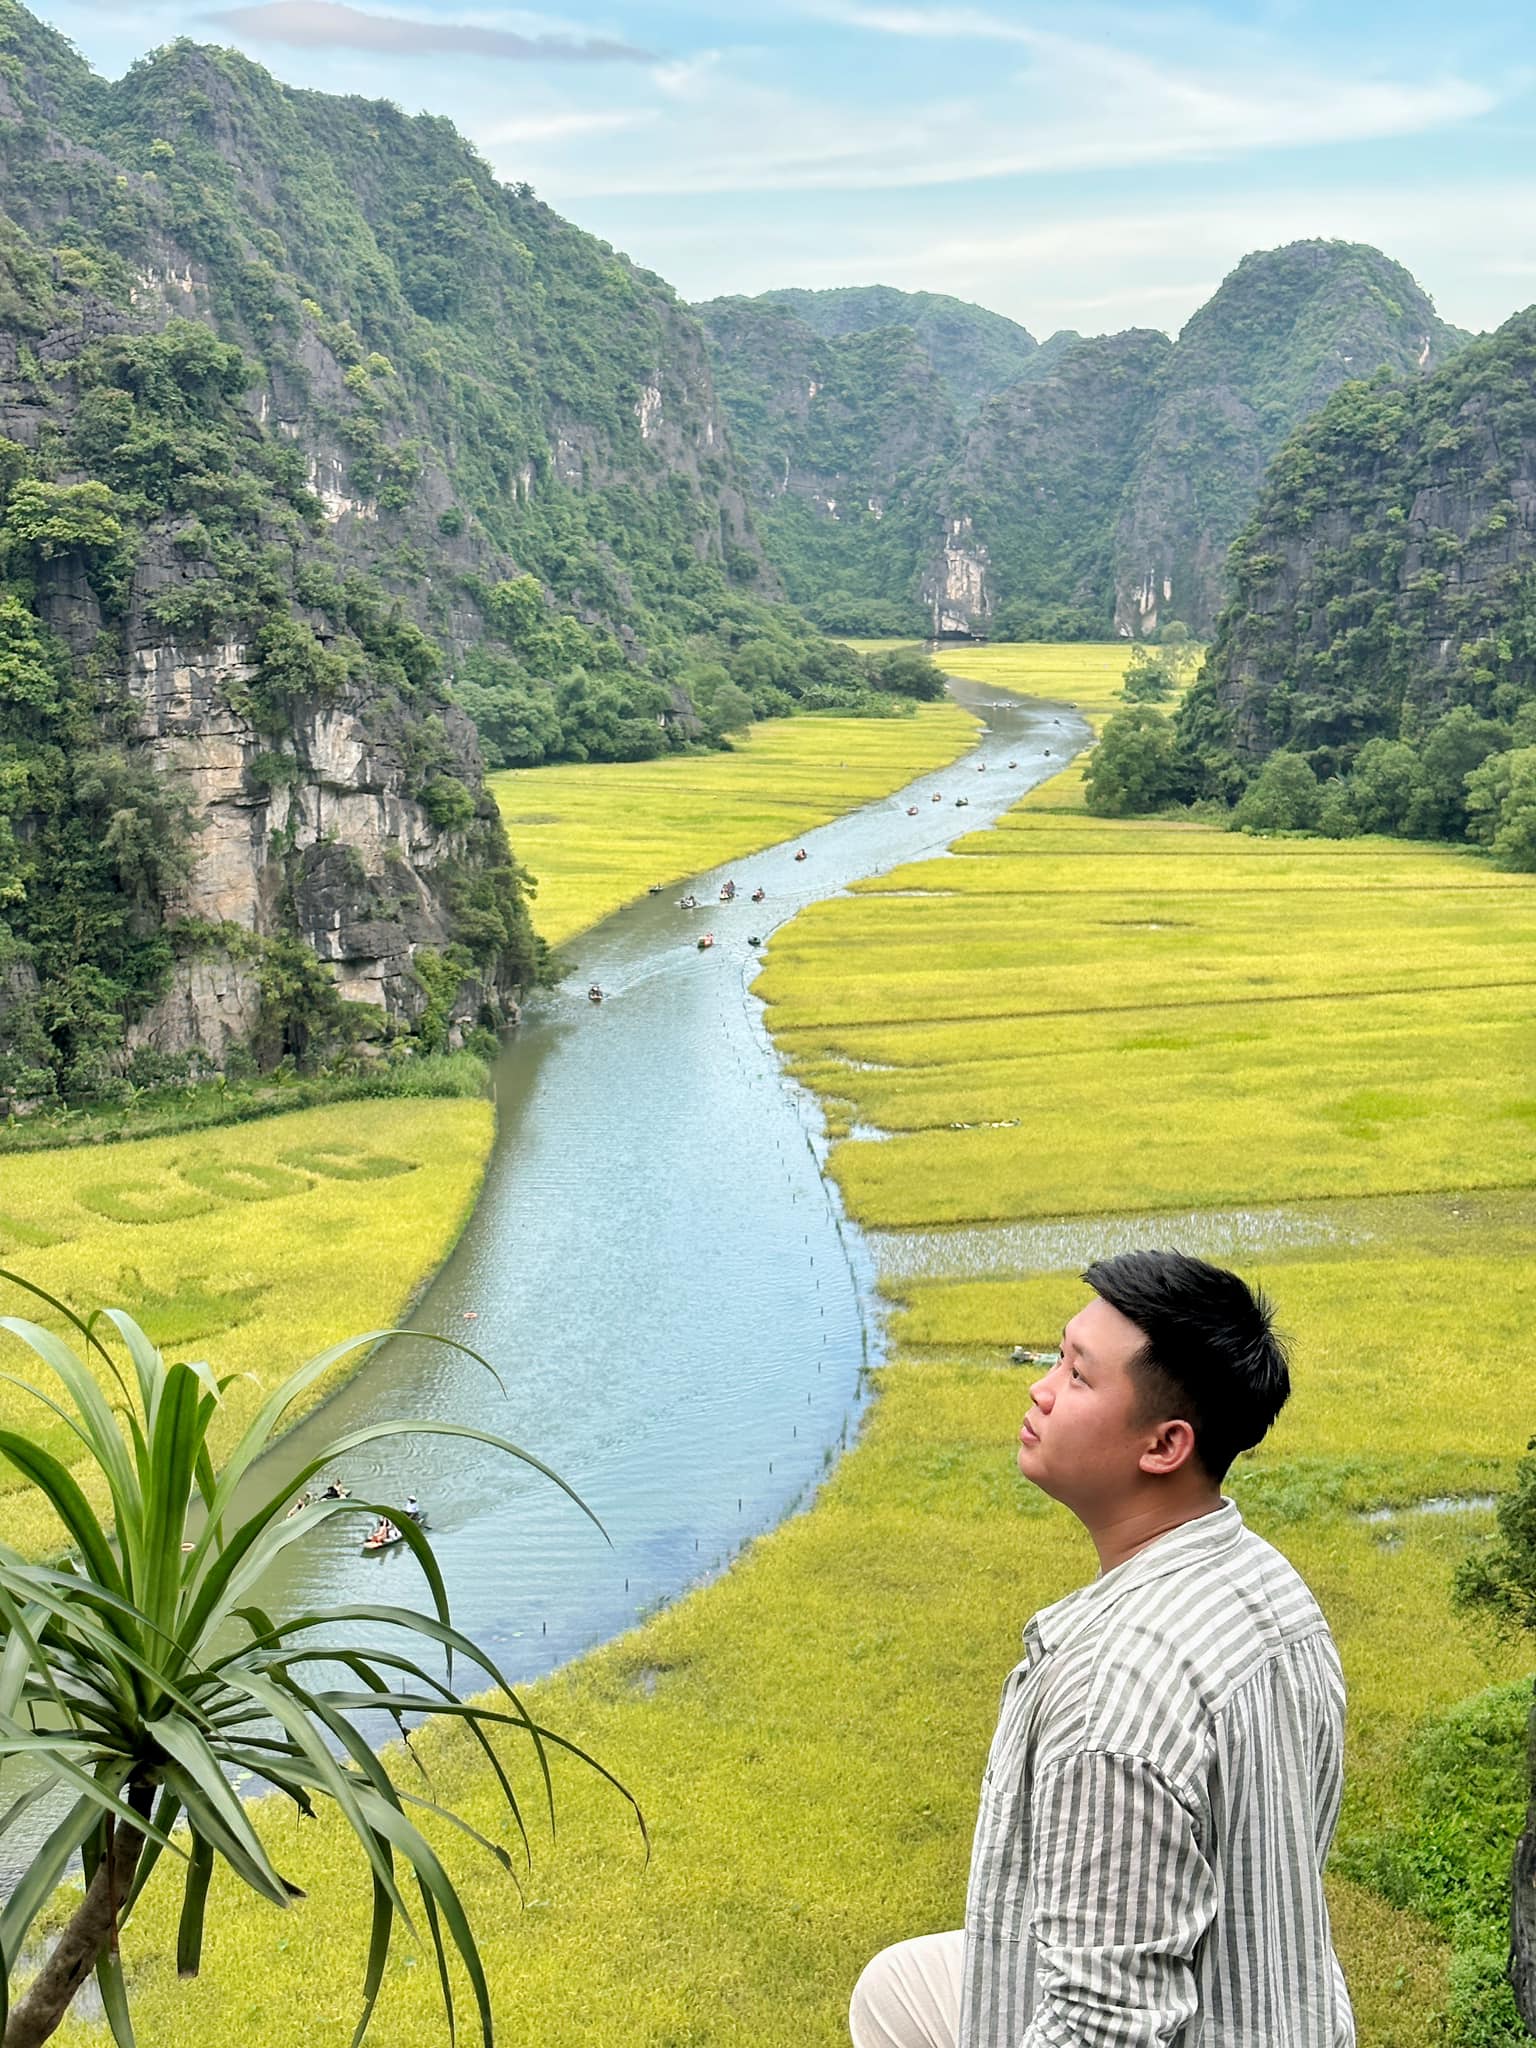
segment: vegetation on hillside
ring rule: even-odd
[[[242,55],[177,41],[108,85],[14,0],[0,0],[0,587],[0,1101],[81,1103],[175,1076],[128,1060],[123,1032],[155,1003],[190,950],[233,946],[264,989],[254,1057],[311,1064],[378,1029],[311,958],[297,899],[312,887],[338,901],[323,848],[284,826],[273,843],[284,870],[258,933],[208,932],[174,907],[197,854],[202,819],[144,742],[169,720],[190,736],[233,713],[249,802],[282,806],[313,778],[301,734],[315,714],[343,706],[390,769],[390,788],[453,844],[434,863],[448,934],[411,972],[511,992],[541,971],[523,883],[480,779],[469,713],[492,765],[651,758],[796,709],[885,710],[883,670],[825,642],[780,602],[750,528],[696,327],[663,284],[552,214],[526,187],[503,187],[446,120],[284,87]],[[346,918],[361,927],[395,917],[388,876],[350,882]],[[168,704],[167,678],[188,668],[212,680]],[[434,981],[416,1031],[433,1052]]]
[[[1536,549],[1522,512],[1536,439],[1529,389],[1536,372],[1536,315],[1523,313],[1417,384],[1381,377],[1348,385],[1281,450],[1254,518],[1231,553],[1232,594],[1201,676],[1171,725],[1146,709],[1111,722],[1090,775],[1093,806],[1110,816],[1202,796],[1241,829],[1316,831],[1335,838],[1380,832],[1483,847],[1498,868],[1536,870]],[[1127,795],[1126,763],[1138,787]]]

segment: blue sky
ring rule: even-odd
[[[1348,10],[1310,0],[1215,0],[1209,5],[1115,7],[931,0],[650,0],[547,13],[457,0],[137,0],[43,0],[38,9],[109,76],[176,34],[237,45],[287,81],[450,115],[505,178],[528,180],[555,208],[665,276],[689,299],[782,286],[880,282],[950,292],[1005,312],[1042,337],[1060,326],[1098,333],[1138,324],[1176,330],[1245,252],[1314,234],[1373,242],[1413,270],[1449,320],[1485,329],[1536,298],[1536,17],[1526,0],[1354,0]]]

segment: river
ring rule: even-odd
[[[481,1194],[457,1245],[406,1324],[474,1347],[498,1375],[437,1344],[398,1337],[282,1440],[248,1482],[240,1506],[252,1506],[331,1439],[375,1419],[420,1416],[475,1424],[514,1439],[566,1477],[603,1521],[609,1541],[543,1477],[464,1440],[397,1437],[337,1469],[359,1496],[422,1499],[458,1626],[520,1684],[618,1634],[726,1566],[742,1547],[804,1502],[852,1435],[882,1342],[875,1255],[822,1172],[827,1148],[818,1099],[784,1074],[750,985],[776,929],[809,905],[909,860],[930,858],[999,815],[1085,743],[1089,729],[1064,706],[995,698],[983,685],[951,678],[951,696],[986,721],[975,748],[953,764],[808,834],[643,898],[571,941],[569,980],[534,998],[497,1064],[498,1129]],[[290,1551],[259,1588],[260,1605],[277,1615],[361,1602],[428,1607],[431,1595],[406,1548],[366,1557],[350,1516]],[[63,1806],[49,1797],[4,1840],[0,1898],[6,1897]],[[349,1625],[346,1636],[406,1647],[396,1631]],[[739,885],[733,904],[717,901],[728,875]],[[585,997],[593,980],[607,992],[600,1006]]]
[[[851,1434],[881,1338],[871,1257],[821,1170],[826,1148],[817,1099],[784,1075],[749,984],[776,928],[810,904],[986,825],[1084,743],[1087,728],[1063,707],[999,700],[983,686],[955,680],[953,697],[987,721],[973,753],[896,793],[805,835],[633,903],[570,943],[577,971],[531,1003],[497,1068],[498,1133],[481,1196],[456,1249],[417,1305],[409,1326],[468,1342],[496,1367],[506,1394],[480,1366],[437,1345],[396,1339],[286,1439],[263,1469],[276,1478],[330,1438],[375,1418],[420,1415],[473,1423],[509,1436],[561,1472],[603,1520],[610,1543],[543,1478],[462,1440],[399,1438],[348,1461],[342,1475],[358,1494],[423,1500],[458,1624],[520,1682],[619,1633],[713,1572],[807,1497]],[[365,1599],[419,1605],[426,1590],[409,1554],[360,1555],[355,1524],[331,1525],[262,1587],[262,1603],[276,1613]],[[728,874],[739,889],[730,906],[717,900]],[[677,905],[690,889],[703,907],[690,914]],[[607,992],[600,1006],[585,997],[593,980]]]

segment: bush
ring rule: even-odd
[[[1093,815],[1114,817],[1149,813],[1188,796],[1190,783],[1188,767],[1179,751],[1175,729],[1170,721],[1150,706],[1136,706],[1111,716],[1089,761],[1084,783],[1086,807]]]
[[[1317,826],[1321,810],[1321,794],[1314,770],[1301,756],[1282,749],[1269,757],[1232,812],[1230,829],[1252,832],[1311,830]]]

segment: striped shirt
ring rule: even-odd
[[[1007,1680],[982,1790],[967,1899],[961,2048],[1350,2048],[1355,2036],[1350,2002],[1333,1949],[1320,1875],[1337,1819],[1342,1784],[1343,1678],[1334,1645],[1315,1599],[1296,1571],[1224,1501],[1220,1509],[1177,1527],[1086,1587],[1036,1615],[1024,1632],[1026,1655]]]

